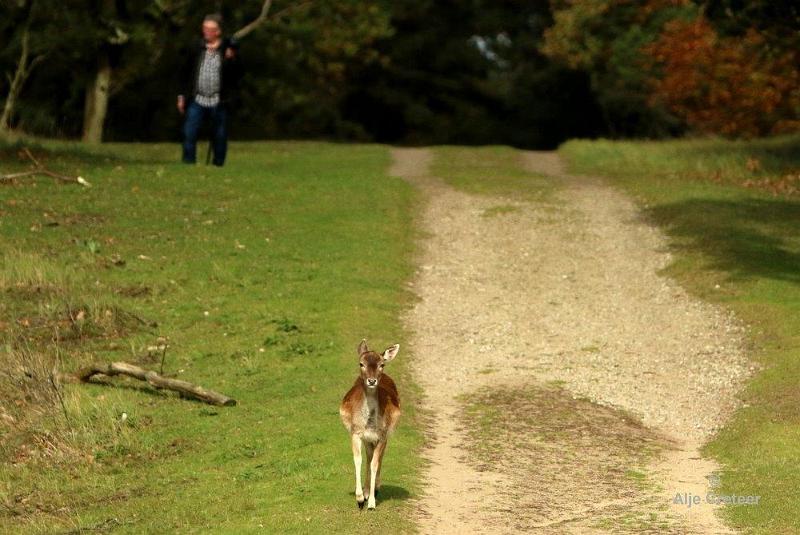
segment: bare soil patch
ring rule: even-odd
[[[583,533],[608,530],[617,533],[677,533],[665,506],[655,494],[645,472],[652,457],[671,445],[668,438],[642,425],[638,419],[621,411],[602,406],[584,399],[578,399],[558,387],[526,385],[512,388],[487,388],[471,395],[469,403],[461,415],[467,447],[471,453],[468,461],[479,470],[497,470],[510,475],[510,484],[499,490],[501,510],[505,512],[503,524],[525,532],[542,531]]]

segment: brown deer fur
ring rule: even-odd
[[[380,470],[384,453],[390,433],[394,430],[400,415],[400,406],[398,392],[394,381],[383,372],[384,365],[395,357],[400,348],[397,344],[388,348],[381,354],[369,350],[364,339],[358,347],[360,374],[351,388],[344,397],[340,406],[340,416],[351,437],[356,479],[355,494],[358,506],[363,507],[365,499],[361,483],[362,446],[366,449],[367,463],[367,500],[368,509],[375,508],[375,494],[380,485]]]

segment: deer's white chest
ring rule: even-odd
[[[378,401],[377,396],[366,396],[362,405],[360,414],[363,427],[362,438],[363,440],[374,443],[379,441],[382,427],[382,418]]]

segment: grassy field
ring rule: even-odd
[[[431,170],[433,175],[441,178],[448,184],[467,193],[528,200],[535,201],[552,200],[551,195],[555,189],[553,181],[545,177],[526,171],[522,164],[519,151],[503,146],[470,147],[442,146],[433,149],[434,157]]]
[[[572,141],[559,148],[573,173],[603,175],[639,199],[646,215],[669,234],[675,262],[665,272],[702,298],[728,307],[750,326],[751,353],[759,370],[741,397],[744,404],[726,428],[706,448],[706,452],[721,461],[724,467],[721,493],[762,496],[759,506],[737,506],[725,508],[732,524],[754,534],[800,533],[800,507],[798,485],[800,478],[800,260],[800,191],[800,137],[788,137],[753,141],[690,140],[667,142]]]
[[[301,143],[241,143],[233,145],[226,168],[177,164],[177,145],[105,145],[94,150],[45,141],[31,144],[34,154],[52,170],[84,176],[93,188],[59,184],[45,176],[0,186],[0,366],[0,532],[48,533],[111,529],[131,533],[174,531],[336,533],[370,530],[405,532],[413,529],[408,514],[418,487],[417,450],[421,444],[412,403],[404,403],[404,417],[386,455],[383,492],[375,512],[361,512],[354,506],[352,458],[347,435],[339,420],[337,405],[357,374],[356,345],[364,337],[380,348],[407,340],[398,318],[412,297],[403,289],[412,272],[414,191],[402,181],[385,175],[390,156],[386,147]],[[91,361],[125,360],[158,370],[162,356],[159,337],[167,338],[164,372],[228,394],[240,402],[236,407],[217,408],[155,391],[135,381],[116,379],[113,386],[50,383],[52,368],[68,373]],[[407,401],[415,391],[404,362],[410,356],[402,350],[390,369]],[[16,146],[0,146],[0,170],[9,172],[27,167]]]
[[[120,532],[353,532],[357,530],[413,531],[409,513],[419,489],[417,451],[422,442],[412,401],[418,393],[407,372],[407,345],[390,367],[405,400],[403,419],[386,456],[384,493],[375,512],[359,512],[353,504],[352,465],[347,436],[338,419],[337,404],[356,374],[355,346],[363,336],[379,347],[408,339],[398,319],[413,297],[403,289],[412,275],[415,193],[403,181],[386,176],[390,155],[385,147],[302,143],[235,143],[226,168],[178,165],[176,145],[105,145],[94,149],[54,142],[30,143],[35,155],[52,170],[84,176],[94,187],[87,189],[39,177],[0,187],[0,455],[0,532],[46,533],[112,530]],[[605,175],[638,198],[649,217],[670,235],[676,260],[666,273],[702,297],[732,308],[750,327],[754,358],[762,368],[743,395],[745,406],[706,451],[724,462],[723,491],[762,497],[760,506],[727,508],[733,524],[760,533],[800,532],[796,484],[800,475],[800,334],[800,196],[795,190],[800,162],[797,137],[749,142],[689,141],[661,143],[570,142],[560,149],[574,172]],[[541,201],[553,190],[546,180],[521,171],[511,148],[437,148],[433,171],[464,191],[515,198],[525,191]],[[50,383],[51,371],[70,372],[91,361],[128,360],[156,370],[161,366],[163,339],[167,340],[164,372],[229,394],[240,402],[235,408],[217,408],[157,392],[134,381],[115,380],[115,386]],[[18,146],[0,145],[0,172],[27,168]]]

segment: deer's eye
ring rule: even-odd
[[[364,363],[360,363],[360,367],[363,368],[365,367],[365,364]]]
[[[380,366],[381,371],[383,369],[384,367],[384,366],[382,363]]]

